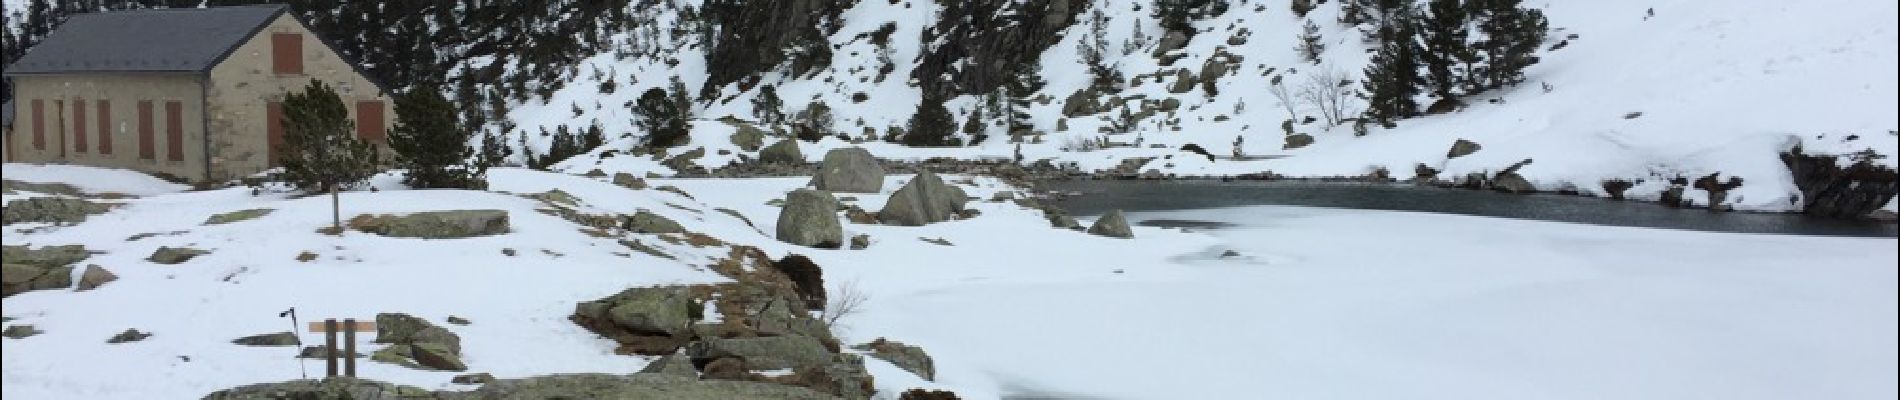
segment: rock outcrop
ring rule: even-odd
[[[233,211],[214,215],[207,218],[203,225],[218,225],[254,219],[268,215],[275,209],[263,208]]]
[[[1900,177],[1893,168],[1885,167],[1873,162],[1872,150],[1852,155],[1851,162],[1841,163],[1838,156],[1805,154],[1799,145],[1781,155],[1801,193],[1801,204],[1803,212],[1810,215],[1839,218],[1862,218],[1883,207],[1900,193]]]
[[[909,182],[895,192],[876,215],[883,224],[906,226],[920,226],[948,220],[964,207],[967,202],[967,195],[961,188],[947,184],[933,172],[926,170],[919,173]]]
[[[934,362],[921,347],[913,346],[883,338],[878,339],[868,343],[852,346],[856,350],[869,352],[871,357],[880,359],[891,363],[904,370],[912,372],[925,379],[934,381]]]
[[[828,193],[816,190],[798,189],[788,194],[784,205],[781,209],[776,225],[776,238],[781,241],[798,245],[822,248],[837,248],[843,244],[842,226],[838,220],[836,213],[839,208],[837,200]]]
[[[297,346],[302,343],[295,333],[289,332],[277,332],[272,333],[247,336],[232,340],[233,344],[245,346],[273,347],[282,346]]]
[[[75,288],[77,291],[85,291],[95,289],[103,285],[117,280],[118,276],[103,268],[97,265],[88,265],[82,272],[78,283]]]
[[[161,246],[150,255],[147,260],[154,263],[168,265],[174,265],[188,261],[198,256],[211,253],[209,251],[198,249],[182,247],[173,247]]]
[[[0,246],[0,297],[11,296],[25,291],[68,288],[72,285],[72,264],[91,256],[82,245],[66,245],[62,246],[45,246],[35,249],[24,246]]]
[[[1447,159],[1461,157],[1472,154],[1482,149],[1482,145],[1463,139],[1457,139],[1447,153]]]
[[[616,352],[649,355],[662,355],[671,354],[686,342],[692,324],[702,307],[694,301],[689,287],[629,288],[617,294],[597,300],[579,303],[570,319],[585,328],[619,343],[622,347]]]
[[[865,149],[858,147],[832,149],[826,154],[810,184],[817,189],[837,193],[880,193],[885,175],[885,171],[881,164]]]
[[[640,210],[633,215],[626,217],[623,222],[623,227],[629,231],[637,233],[659,234],[666,233],[682,233],[687,232],[683,226],[672,220],[645,210]]]
[[[50,197],[32,197],[34,198],[18,199],[8,202],[0,214],[0,226],[28,222],[41,222],[61,224],[76,224],[82,222],[90,215],[102,214],[110,210],[112,206],[74,198]]]

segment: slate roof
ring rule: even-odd
[[[5,68],[5,75],[100,72],[105,73],[148,72],[207,72],[279,15],[287,11],[288,5],[270,5],[142,10],[78,14],[71,17],[45,39],[17,61]]]

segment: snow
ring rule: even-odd
[[[60,182],[69,184],[89,194],[113,193],[136,196],[149,196],[180,192],[190,188],[186,185],[169,182],[152,176],[138,173],[129,170],[53,164],[34,164],[6,163],[2,172],[6,179],[34,183]]]

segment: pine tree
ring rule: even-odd
[[[815,100],[799,113],[793,127],[795,136],[799,139],[815,143],[833,131],[833,117],[830,107],[822,101]]]
[[[378,153],[372,145],[355,137],[346,107],[335,91],[323,83],[313,79],[302,92],[288,94],[282,103],[284,138],[277,150],[283,169],[275,178],[303,191],[314,193],[327,192],[331,194],[333,206],[333,229],[341,233],[340,202],[337,193],[360,185],[379,172]]]
[[[777,94],[776,89],[772,84],[762,85],[758,96],[754,98],[752,103],[754,115],[761,124],[776,124],[783,121],[782,101]]]
[[[678,96],[668,93],[667,89],[653,88],[643,93],[636,101],[634,112],[637,126],[647,133],[647,145],[651,147],[671,147],[688,144],[690,140],[685,114],[679,107]]]
[[[481,163],[470,163],[476,152],[470,145],[473,131],[465,129],[457,118],[456,106],[443,96],[440,90],[432,85],[420,85],[395,98],[396,125],[390,130],[389,145],[397,153],[399,165],[407,169],[404,182],[413,188],[447,188],[486,189],[485,172],[487,167]]]
[[[915,114],[910,119],[908,128],[901,142],[908,146],[949,146],[954,144],[951,139],[956,127],[954,118],[943,105],[941,100],[933,98],[926,98],[919,104]]]
[[[1326,47],[1319,32],[1319,27],[1309,20],[1304,23],[1302,33],[1298,36],[1299,44],[1296,50],[1300,53],[1302,57],[1316,65],[1321,64],[1321,57]]]
[[[1523,69],[1540,61],[1535,54],[1548,35],[1548,21],[1540,10],[1518,7],[1522,0],[1485,0],[1483,6],[1483,18],[1477,26],[1486,39],[1477,45],[1488,63],[1483,72],[1483,87],[1496,88],[1523,82]]]
[[[1430,15],[1422,20],[1420,32],[1425,49],[1420,55],[1427,72],[1427,85],[1438,98],[1445,99],[1454,99],[1453,89],[1458,87],[1463,80],[1454,68],[1458,64],[1475,60],[1476,53],[1467,42],[1469,34],[1466,7],[1458,0],[1430,0],[1428,7]]]
[[[1418,73],[1418,47],[1414,39],[1416,35],[1411,22],[1398,21],[1389,25],[1392,29],[1381,36],[1389,39],[1385,40],[1366,68],[1363,86],[1369,97],[1365,114],[1367,118],[1388,126],[1398,119],[1414,116],[1418,113],[1418,106],[1414,98],[1419,92],[1419,85],[1424,82]]]

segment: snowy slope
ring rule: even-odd
[[[1244,137],[1246,155],[1287,155],[1276,160],[1209,162],[1187,156],[1157,160],[1143,168],[1185,175],[1226,175],[1269,171],[1286,176],[1360,176],[1382,168],[1404,179],[1420,164],[1439,170],[1441,179],[1497,171],[1527,157],[1536,161],[1519,172],[1541,189],[1603,194],[1600,183],[1610,179],[1643,180],[1630,197],[1654,199],[1668,178],[1719,174],[1744,178],[1747,183],[1727,197],[1737,209],[1773,211],[1792,210],[1793,186],[1777,155],[1799,143],[1810,153],[1841,154],[1869,149],[1889,157],[1878,162],[1894,166],[1900,85],[1891,72],[1900,59],[1894,4],[1837,0],[1796,4],[1771,2],[1609,1],[1532,3],[1550,16],[1553,42],[1574,34],[1579,37],[1528,70],[1526,85],[1477,95],[1462,112],[1404,120],[1396,130],[1373,128],[1367,137],[1354,137],[1348,128],[1299,123],[1294,130],[1317,138],[1314,146],[1281,151],[1284,106],[1267,91],[1273,76],[1295,85],[1321,69],[1333,69],[1355,80],[1368,61],[1367,46],[1357,29],[1337,23],[1337,3],[1324,4],[1310,14],[1328,47],[1319,66],[1303,61],[1293,48],[1301,23],[1281,0],[1237,3],[1224,14],[1194,23],[1200,30],[1172,66],[1161,66],[1151,54],[1161,30],[1145,0],[1107,0],[1089,3],[1106,14],[1107,60],[1131,82],[1118,97],[1177,100],[1180,108],[1139,121],[1129,133],[1099,133],[1118,112],[1063,118],[1064,101],[1090,81],[1076,49],[1089,27],[1079,22],[1041,56],[1041,75],[1047,82],[1030,114],[1044,141],[1021,146],[1026,158],[1073,162],[1088,170],[1111,168],[1125,158],[1174,155],[1178,146],[1194,142],[1221,156],[1230,152],[1236,136]],[[787,115],[822,100],[837,114],[835,130],[856,139],[907,123],[921,95],[905,79],[922,47],[915,39],[940,11],[933,1],[862,1],[844,13],[845,26],[830,38],[835,49],[832,65],[810,76],[788,76],[784,66],[760,80],[777,86]],[[519,105],[510,115],[524,133],[564,125],[603,124],[611,135],[635,133],[624,105],[644,90],[677,75],[692,89],[704,81],[704,49],[690,38],[674,39],[681,46],[660,56],[620,58],[605,53],[588,61],[582,71],[613,71],[620,89],[602,96],[595,74],[581,73],[549,102]],[[914,149],[878,142],[863,144],[881,157],[909,159],[933,157],[1008,158],[1017,150],[999,138],[974,147]],[[1218,94],[1169,92],[1176,68],[1198,74],[1210,58],[1239,60],[1216,84]],[[698,104],[698,117],[751,119],[755,90],[740,92],[735,83]],[[885,80],[876,80],[879,50],[861,36],[888,22],[896,25],[890,52],[897,68]],[[1064,151],[1067,143],[1104,138],[1116,143],[1143,143],[1143,147],[1081,152]],[[980,96],[961,96],[945,103],[960,123],[979,106]],[[1445,151],[1459,138],[1486,146],[1474,155],[1448,161]],[[1311,107],[1295,104],[1298,117],[1313,116]],[[850,98],[860,91],[869,97],[861,104]],[[1690,199],[1703,203],[1707,197],[1691,191]],[[1123,49],[1125,43],[1146,43],[1146,47]],[[1001,127],[984,128],[997,138]],[[1356,99],[1347,109],[1364,108]]]

